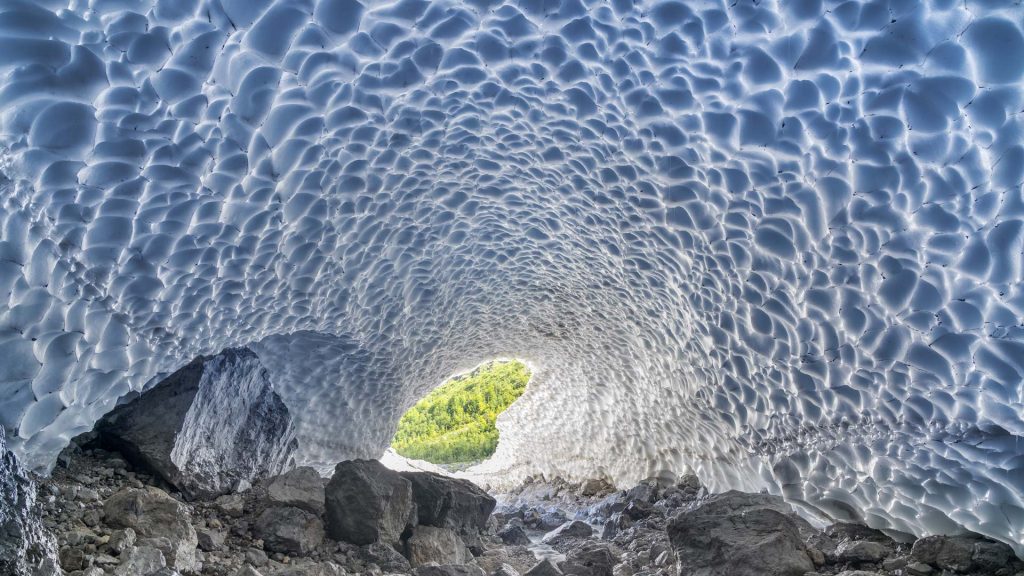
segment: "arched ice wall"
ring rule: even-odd
[[[526,358],[541,374],[531,391],[505,418],[497,466],[578,476],[606,473],[624,484],[661,469],[697,468],[714,486],[766,487],[836,516],[857,513],[874,525],[921,533],[967,527],[1020,546],[1024,538],[1021,381],[1024,367],[1022,264],[1024,12],[1015,0],[717,1],[478,0],[367,2],[352,0],[1,0],[0,7],[0,143],[4,181],[0,186],[0,418],[23,460],[44,468],[70,436],[86,429],[120,397],[200,354],[252,342],[302,421],[303,457],[310,463],[381,452],[401,411],[444,376],[497,354]]]

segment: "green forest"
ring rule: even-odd
[[[401,418],[392,445],[396,452],[408,458],[424,460],[437,464],[463,463],[481,460],[493,454],[498,444],[498,431],[495,425],[496,417],[524,393],[530,374],[528,367],[519,360],[487,363],[468,374],[447,381],[413,406]]]

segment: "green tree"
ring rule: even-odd
[[[495,425],[496,417],[523,394],[530,377],[529,369],[521,361],[490,362],[469,374],[451,379],[433,391],[406,412],[400,420],[392,445],[397,452],[405,457],[424,460],[439,464],[463,463],[484,459],[494,453],[498,443],[498,431]]]

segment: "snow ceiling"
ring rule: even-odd
[[[0,0],[0,420],[28,465],[45,468],[71,436],[86,430],[125,393],[143,388],[196,356],[247,343],[257,352],[298,421],[302,462],[325,465],[345,457],[381,455],[401,412],[446,376],[496,356],[523,357],[537,370],[529,392],[502,419],[503,440],[492,466],[506,473],[605,474],[624,484],[658,471],[696,469],[713,487],[766,488],[839,518],[860,516],[872,524],[920,534],[966,527],[1017,545],[1024,543],[1024,254],[1024,33],[1024,7],[1016,0],[706,0],[650,2],[579,0]]]

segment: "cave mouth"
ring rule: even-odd
[[[525,392],[533,372],[527,363],[518,359],[494,359],[480,364],[469,371],[454,375],[432,390],[406,411],[399,420],[390,448],[404,458],[424,461],[437,465],[450,472],[461,471],[487,460],[496,452],[500,437],[497,421],[500,415],[513,405]]]

